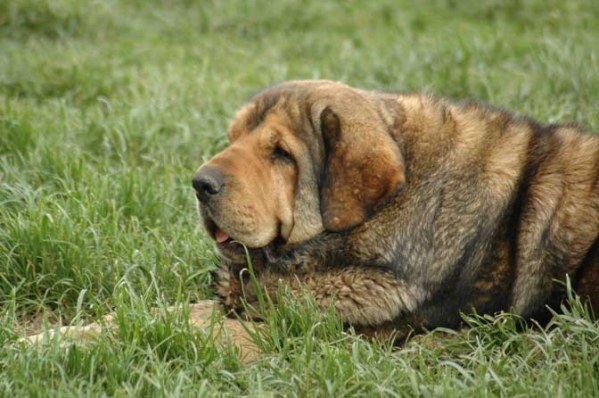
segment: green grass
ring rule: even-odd
[[[599,396],[599,328],[575,299],[572,310],[555,318],[550,328],[518,331],[513,317],[469,318],[471,328],[461,332],[438,331],[412,340],[400,351],[344,333],[336,316],[319,314],[309,302],[289,303],[268,318],[268,333],[260,340],[268,354],[254,364],[242,366],[232,351],[220,352],[208,338],[189,326],[184,313],[153,315],[148,308],[211,297],[209,271],[215,267],[215,256],[196,219],[189,179],[204,160],[226,145],[225,130],[230,117],[249,94],[280,81],[298,78],[327,78],[362,87],[392,90],[424,90],[448,97],[479,99],[547,122],[574,121],[599,132],[598,2],[591,0],[424,1],[247,1],[3,0],[0,9],[0,396],[241,396],[413,396],[436,397],[499,396]],[[65,323],[93,320],[116,311],[119,332],[103,337],[97,343],[65,349],[55,342],[38,351],[18,343],[19,333],[38,313]]]

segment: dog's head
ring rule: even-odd
[[[375,207],[390,198],[404,180],[404,165],[398,146],[390,135],[389,128],[370,95],[341,84],[328,81],[295,81],[281,84],[254,95],[234,118],[228,131],[231,145],[200,167],[192,181],[198,200],[201,219],[209,234],[221,247],[231,240],[236,240],[251,248],[262,248],[272,244],[288,244],[302,242],[325,231],[340,231],[359,225],[369,217]]]

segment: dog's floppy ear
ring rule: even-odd
[[[397,144],[390,135],[385,124],[370,103],[356,93],[355,96],[331,99],[313,108],[313,118],[317,116],[325,147],[326,157],[320,191],[321,211],[325,229],[332,231],[339,231],[359,225],[369,218],[375,206],[382,203],[391,197],[405,180],[403,159]]]

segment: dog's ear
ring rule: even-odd
[[[370,103],[362,98],[346,98],[337,98],[321,106],[313,114],[318,113],[318,121],[324,142],[326,157],[320,191],[321,212],[325,229],[332,231],[339,231],[359,225],[369,218],[374,208],[391,197],[405,180],[404,162],[397,144],[390,135],[386,126]]]

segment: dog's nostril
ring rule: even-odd
[[[218,171],[210,169],[202,170],[194,177],[192,181],[192,185],[196,192],[200,200],[207,200],[211,197],[218,194],[221,190],[223,186],[223,180],[221,175]]]
[[[208,194],[213,195],[218,193],[220,189],[220,185],[212,178],[208,176],[204,176],[193,180],[193,186],[196,191],[200,192],[204,192]]]

